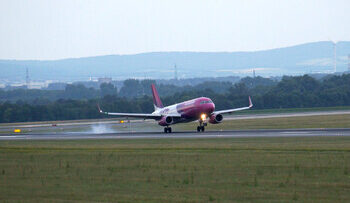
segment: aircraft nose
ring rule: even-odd
[[[215,104],[214,103],[210,103],[209,105],[208,103],[208,112],[212,113],[215,109]]]

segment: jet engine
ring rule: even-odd
[[[223,118],[224,117],[220,114],[214,114],[210,116],[209,123],[213,124],[217,124],[222,122]]]
[[[163,126],[167,126],[168,125],[173,124],[173,121],[174,123],[173,117],[169,116],[164,116],[164,118],[163,116],[159,122],[158,121],[159,125]]]

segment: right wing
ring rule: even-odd
[[[232,112],[244,110],[249,109],[252,107],[253,107],[253,105],[250,96],[249,98],[249,106],[245,107],[238,108],[232,109],[223,110],[217,111],[215,111],[211,114],[221,114],[232,113]]]
[[[159,119],[163,116],[162,115],[158,114],[150,114],[134,113],[122,113],[106,112],[102,111],[99,105],[97,105],[100,113],[107,115],[117,116],[122,117],[133,117],[137,118],[152,119]]]

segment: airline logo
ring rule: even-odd
[[[162,114],[166,114],[169,113],[169,109],[167,108],[159,112]]]

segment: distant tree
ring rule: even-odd
[[[151,89],[151,85],[154,84],[156,85],[156,81],[154,80],[148,79],[144,79],[146,80],[142,80],[141,79],[140,84],[142,88],[142,94],[145,95],[150,95],[152,94]]]
[[[268,78],[264,78],[260,76],[258,76],[254,78],[250,77],[241,78],[240,83],[244,83],[248,88],[254,88],[260,86],[272,86],[277,84],[277,82]]]
[[[117,89],[113,84],[109,83],[102,83],[100,86],[100,91],[101,97],[103,97],[107,95],[117,95],[118,90]]]
[[[274,85],[258,85],[255,87],[249,87],[249,78],[233,85],[229,83],[213,82],[207,82],[194,86],[186,86],[180,87],[172,85],[158,85],[157,87],[164,105],[169,105],[202,96],[210,97],[215,103],[217,110],[243,106],[247,105],[248,99],[248,95],[252,97],[255,109],[278,108],[312,107],[333,106],[350,106],[350,74],[343,74],[345,75],[328,77],[321,80],[316,80],[308,75],[292,77],[283,77],[281,81]],[[102,84],[99,90],[88,88],[82,85],[67,85],[65,90],[17,90],[0,91],[0,122],[12,122],[33,121],[101,118],[105,116],[98,112],[96,104],[99,103],[106,111],[127,112],[145,112],[149,113],[153,111],[152,96],[147,94],[142,96],[142,89],[155,81],[150,80],[146,81],[131,80],[127,80],[121,91],[125,96],[120,97],[121,93],[117,94],[116,87],[109,84]]]
[[[142,95],[142,87],[139,81],[140,80],[133,79],[129,79],[124,81],[123,86],[119,92],[120,96],[125,97],[138,97]]]
[[[75,84],[77,85],[70,84],[72,85],[67,85],[65,88],[65,98],[76,99],[89,99],[98,97],[99,93],[98,91],[93,88],[86,88],[84,85],[80,84]]]

